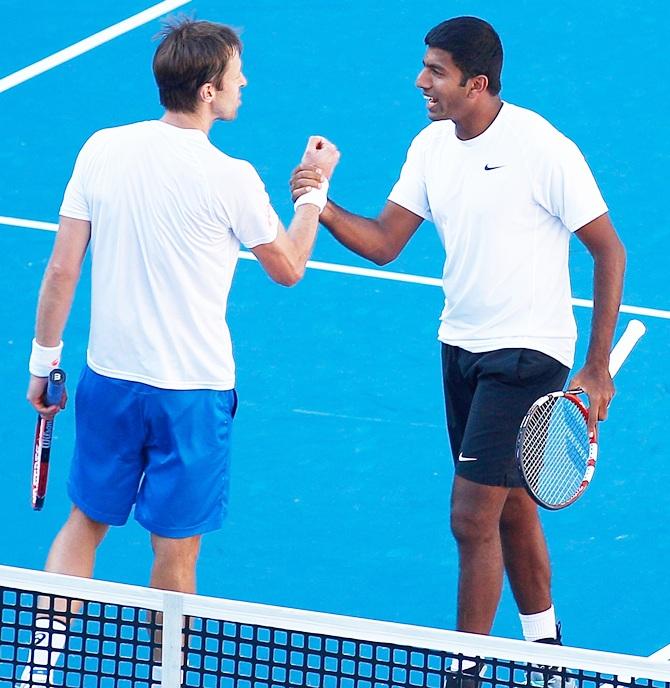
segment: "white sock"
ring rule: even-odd
[[[553,604],[550,608],[543,612],[527,615],[519,614],[521,622],[524,639],[530,641],[535,641],[545,639],[554,639],[557,637],[556,624],[556,618]]]
[[[23,688],[31,688],[46,684],[49,679],[51,670],[55,667],[66,643],[66,624],[56,619],[41,617],[36,620],[31,653],[31,657],[28,664],[23,670],[19,684]]]

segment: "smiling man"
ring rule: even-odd
[[[242,71],[241,44],[237,33],[222,24],[184,19],[169,22],[154,56],[153,69],[165,114],[160,118],[95,132],[80,150],[61,206],[59,230],[41,288],[30,368],[28,399],[43,416],[52,417],[60,408],[43,403],[48,373],[60,361],[63,332],[87,248],[91,250],[91,320],[87,359],[76,392],[76,441],[68,485],[73,510],[51,546],[46,565],[47,571],[91,577],[97,548],[111,526],[123,525],[131,513],[150,534],[154,556],[150,584],[158,588],[194,593],[196,564],[202,535],[220,527],[227,508],[231,430],[237,404],[231,337],[226,322],[227,299],[241,244],[251,250],[272,279],[286,286],[300,281],[315,240],[319,213],[327,201],[323,187],[297,201],[291,225],[285,230],[273,209],[260,177],[250,163],[228,156],[211,144],[208,136],[213,123],[236,118],[246,80]],[[63,616],[39,617],[31,662],[22,675],[21,686],[44,685],[66,639]],[[340,158],[336,148],[322,137],[311,137],[302,160],[316,164],[327,179]]]
[[[606,206],[579,148],[539,115],[501,100],[502,44],[489,23],[475,17],[458,17],[439,24],[426,35],[427,50],[416,84],[425,97],[430,124],[413,140],[398,180],[378,218],[368,219],[350,213],[329,200],[320,221],[348,248],[380,265],[395,259],[424,220],[433,221],[446,250],[443,277],[445,300],[439,331],[448,429],[455,466],[451,522],[459,553],[458,630],[489,634],[499,600],[505,570],[519,608],[525,639],[561,642],[551,597],[549,558],[536,507],[522,487],[514,460],[516,435],[524,413],[539,396],[563,386],[573,363],[576,329],[572,312],[568,259],[569,238],[575,233],[594,257],[594,311],[587,361],[571,382],[589,393],[591,432],[599,420],[604,420],[614,391],[607,361],[621,298],[625,253],[608,216]],[[290,183],[296,199],[320,178],[307,164],[295,170]]]

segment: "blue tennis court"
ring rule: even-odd
[[[585,498],[564,512],[544,514],[554,570],[554,594],[566,644],[645,655],[669,643],[670,594],[666,584],[669,565],[667,417],[670,413],[668,263],[670,236],[663,205],[670,154],[665,111],[670,98],[662,37],[670,9],[662,0],[609,3],[599,0],[552,3],[455,0],[450,3],[296,2],[192,0],[177,10],[242,28],[244,71],[249,79],[238,121],[213,127],[212,141],[229,154],[250,160],[259,171],[284,222],[292,216],[287,181],[310,134],[321,133],[336,143],[343,154],[331,187],[332,198],[357,213],[376,215],[396,178],[411,139],[427,122],[423,100],[413,84],[422,59],[424,32],[443,19],[460,14],[481,15],[497,28],[506,50],[502,97],[542,114],[579,145],[593,169],[629,254],[620,332],[633,315],[643,320],[649,331],[617,377],[617,396],[601,433],[601,456],[594,482]],[[205,538],[199,568],[199,591],[208,595],[453,629],[457,567],[448,514],[452,467],[444,423],[437,328],[443,293],[430,279],[440,276],[443,253],[433,227],[425,223],[400,258],[381,272],[358,274],[356,268],[373,267],[336,244],[323,229],[313,257],[320,263],[291,291],[272,284],[254,261],[240,260],[228,314],[236,353],[240,407],[235,428],[231,512],[224,529]],[[40,514],[30,509],[30,455],[34,416],[24,398],[37,292],[54,237],[51,231],[77,151],[93,130],[161,115],[150,67],[160,20],[141,21],[74,57],[21,80],[20,71],[151,7],[151,0],[99,4],[1,1],[0,106],[2,186],[0,190],[0,338],[5,386],[0,432],[5,454],[0,540],[2,564],[41,569],[51,541],[69,510],[64,484],[73,441],[73,409],[58,416],[47,503]],[[99,553],[96,575],[107,580],[145,584],[150,566],[149,538],[132,522],[111,532]],[[88,276],[85,272],[63,341],[71,391],[85,356],[88,321]],[[592,260],[574,240],[571,264],[574,299],[590,299]],[[512,595],[506,589],[494,629],[497,636],[521,637]],[[577,304],[578,362],[583,360],[592,309]],[[388,271],[411,276],[403,282]]]

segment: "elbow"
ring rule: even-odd
[[[384,266],[388,264],[393,261],[397,257],[399,252],[387,247],[382,246],[370,255],[370,259],[378,266]]]
[[[627,261],[627,255],[626,250],[622,242],[618,241],[612,250],[610,259],[617,268],[619,272],[624,273]]]
[[[289,287],[295,286],[299,282],[301,281],[305,273],[305,266],[299,267],[300,266],[295,266],[282,272],[282,273],[273,277],[275,281],[282,286]]]
[[[75,283],[79,280],[80,271],[79,267],[74,267],[55,261],[51,261],[48,266],[45,278],[48,281],[53,284],[70,284]]]

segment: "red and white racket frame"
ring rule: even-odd
[[[518,468],[526,485],[527,492],[539,506],[551,510],[559,510],[572,504],[581,496],[588,487],[594,475],[598,456],[598,448],[597,437],[595,433],[589,437],[589,449],[585,473],[579,488],[569,500],[560,504],[549,504],[535,495],[528,485],[522,464],[520,448],[524,440],[527,424],[536,408],[553,398],[564,398],[575,406],[583,418],[586,426],[588,422],[588,409],[582,402],[578,395],[585,393],[580,389],[552,392],[538,399],[530,408],[522,422],[517,440],[517,448],[516,455]]]

